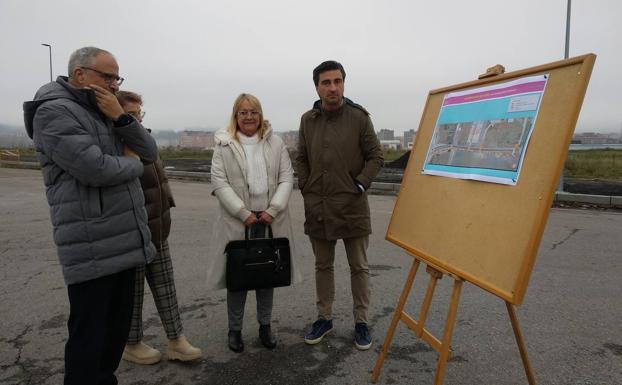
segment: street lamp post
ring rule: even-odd
[[[50,82],[54,81],[53,80],[52,69],[52,59],[51,46],[52,45],[43,43],[40,45],[45,46],[47,46],[49,50],[49,62],[50,78]]]
[[[566,29],[565,50],[565,54],[564,58],[567,59],[569,56],[569,47],[570,31],[570,27],[571,7],[571,0],[567,0],[567,10]]]
[[[569,58],[569,51],[570,29],[571,7],[571,0],[567,0],[567,9],[566,28],[565,43],[565,47],[564,58],[567,59]],[[563,193],[564,189],[564,171],[562,168],[562,171],[557,190]]]

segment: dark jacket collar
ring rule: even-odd
[[[105,119],[105,117],[98,107],[95,92],[91,89],[83,89],[75,87],[68,82],[68,78],[60,75],[55,82],[51,82],[46,84],[39,89],[35,95],[33,101],[24,102],[23,105],[25,129],[29,137],[33,138],[33,120],[36,112],[39,107],[46,102],[58,99],[67,99],[71,100],[87,109],[93,110],[97,112]]]
[[[324,115],[328,117],[332,117],[340,115],[343,111],[345,106],[347,105],[360,110],[364,112],[365,114],[369,115],[368,111],[360,105],[345,97],[343,97],[343,103],[338,109],[330,111],[324,110],[321,105],[321,100],[315,101],[313,105],[313,110],[316,115]]]
[[[95,92],[91,89],[85,88],[78,88],[69,83],[68,78],[63,76],[59,76],[56,81],[60,85],[64,88],[67,93],[71,95],[76,102],[86,108],[93,109],[97,111],[100,111],[98,106]]]

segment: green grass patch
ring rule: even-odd
[[[409,150],[399,150],[385,149],[384,151],[383,149],[383,154],[385,163],[391,162],[397,159],[398,159],[405,154]]]
[[[166,147],[160,149],[160,155],[163,160],[180,160],[184,159],[189,160],[200,160],[211,161],[213,153],[213,150],[184,149],[173,147]]]
[[[564,175],[568,177],[581,178],[621,179],[622,179],[622,150],[614,149],[596,149],[594,150],[587,150],[569,151],[565,166]]]
[[[0,148],[0,151],[9,151],[11,152],[18,153],[21,155],[34,156],[35,154],[35,149],[32,147],[24,147],[22,148]]]
[[[616,149],[596,149],[592,150],[577,150],[569,151],[564,170],[564,176],[571,178],[601,179],[622,180],[622,150]],[[213,150],[183,149],[175,147],[160,148],[160,154],[163,160],[189,160],[211,162]],[[0,150],[8,150],[14,152],[19,151],[20,156],[26,159],[35,158],[35,152],[33,148],[0,148]],[[403,150],[384,150],[383,153],[386,163],[391,162],[401,157],[407,151]],[[295,158],[295,150],[291,150],[290,153],[293,161]]]

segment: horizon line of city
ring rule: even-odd
[[[182,148],[201,149],[207,149],[214,148],[214,134],[218,129],[202,129],[198,127],[193,127],[180,130],[153,130],[153,134],[159,146],[164,147],[174,146]],[[403,131],[400,135],[396,135],[395,130],[385,128],[375,131],[383,149],[396,150],[408,150],[412,149],[417,131],[413,129]],[[0,147],[6,146],[13,147],[27,147],[32,146],[32,141],[28,138],[24,129],[17,126],[4,125],[0,124]],[[612,132],[608,133],[590,132],[574,132],[572,144],[622,144],[622,128],[619,133]],[[294,148],[298,146],[298,130],[280,131],[272,131],[281,138],[287,147]],[[2,126],[10,128],[8,132],[1,130]]]

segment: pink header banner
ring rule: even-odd
[[[457,96],[446,98],[442,106],[444,106],[467,103],[480,101],[488,99],[495,99],[505,97],[533,92],[543,91],[546,84],[546,80],[538,81],[509,86],[508,87],[495,89]]]

